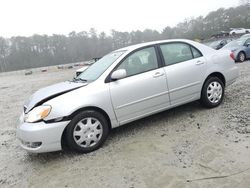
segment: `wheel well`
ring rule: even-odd
[[[226,85],[226,81],[224,75],[222,73],[218,72],[213,72],[215,73],[210,73],[212,74],[208,75],[203,84],[201,92],[201,94],[205,83],[209,78],[213,77],[217,77],[223,82],[224,86]]]
[[[203,85],[204,85],[207,79],[211,77],[217,77],[223,82],[224,86],[226,85],[226,81],[224,75],[222,73],[218,72],[213,72],[215,73],[212,73],[209,75],[208,76],[204,82]]]
[[[94,110],[102,114],[103,115],[104,115],[108,122],[109,129],[111,129],[111,121],[107,113],[102,109],[97,107],[92,106],[88,107],[81,108],[77,110],[67,117],[69,117],[69,119],[71,119],[76,115],[81,112],[87,110]],[[66,149],[67,150],[69,149],[65,138],[66,131],[67,125],[64,130],[62,135],[61,140],[62,149]]]
[[[244,51],[240,51],[238,54],[239,57],[239,54],[242,53],[246,56],[246,53]],[[238,58],[238,57],[237,57],[237,58]]]

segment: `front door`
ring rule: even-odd
[[[134,120],[158,111],[168,108],[170,105],[165,73],[163,68],[159,68],[159,66],[155,50],[155,47],[148,47],[137,51],[131,54],[121,62],[121,64],[115,69],[125,69],[127,73],[126,77],[122,79],[110,82],[110,92],[113,105],[119,124],[124,124]]]

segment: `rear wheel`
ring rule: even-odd
[[[237,58],[239,62],[244,62],[246,58],[245,54],[242,52],[241,51],[238,55],[238,58]]]
[[[224,89],[225,87],[222,81],[217,77],[211,77],[206,80],[204,85],[202,89],[201,98],[201,103],[206,107],[210,108],[217,107],[222,101],[224,97]]]
[[[73,118],[67,127],[66,132],[66,138],[69,148],[77,152],[84,153],[92,152],[93,151],[101,147],[108,135],[109,129],[108,123],[104,116],[100,113],[96,111],[91,110],[87,110],[80,113]]]

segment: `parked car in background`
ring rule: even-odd
[[[91,60],[86,62],[83,64],[88,66],[94,64],[96,62],[93,60]]]
[[[83,72],[90,66],[86,65],[82,67],[81,68],[76,70],[76,76],[78,76]]]
[[[26,75],[31,75],[33,72],[31,70],[25,71],[24,75],[25,74]]]
[[[231,32],[230,30],[230,35],[242,34],[249,33],[250,33],[250,29],[240,28],[232,28]]]
[[[63,65],[59,65],[58,64],[57,69],[63,69],[64,68]]]
[[[78,63],[74,63],[74,65],[72,66],[77,67],[81,65],[82,64]]]
[[[211,35],[210,39],[211,38],[217,38],[228,37],[230,35],[229,32],[225,31],[219,31],[221,32]]]
[[[96,58],[91,58],[93,59],[84,63],[86,65],[91,65],[98,61],[98,60],[102,58],[99,57],[94,57]]]
[[[102,58],[99,57],[97,58],[93,58],[92,60],[85,62],[83,67],[82,67],[76,71],[76,76],[78,76],[83,72],[91,65],[98,61],[98,60]]]
[[[229,43],[222,48],[223,49],[231,50],[234,54],[235,61],[242,62],[249,58],[250,58],[250,37],[248,38],[242,37],[244,38],[240,38]]]
[[[47,68],[43,68],[42,67],[41,72],[47,72],[49,70]]]
[[[228,43],[232,41],[232,39],[221,39],[223,40],[212,41],[214,42],[204,43],[214,49],[218,50],[219,49],[220,49]]]
[[[244,34],[246,35],[243,35],[239,38],[250,38],[250,34]]]
[[[150,115],[193,101],[200,100],[203,105],[209,108],[217,107],[222,102],[224,95],[224,89],[235,81],[238,76],[238,69],[232,57],[232,52],[226,50],[222,51],[218,51],[199,43],[193,41],[177,39],[138,44],[113,51],[92,65],[76,78],[71,81],[59,83],[39,90],[24,104],[24,110],[20,118],[20,124],[17,128],[17,136],[21,142],[21,146],[28,151],[39,153],[60,150],[66,145],[73,150],[82,153],[87,153],[97,149],[104,143],[111,129]]]

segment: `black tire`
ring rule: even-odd
[[[240,62],[244,62],[246,58],[245,53],[243,52],[239,52],[238,56],[237,57],[237,61]]]
[[[69,124],[66,129],[66,136],[65,134],[67,144],[71,150],[81,153],[88,153],[100,148],[105,141],[107,137],[109,132],[109,128],[108,123],[104,115],[99,112],[92,110],[87,110],[78,114],[73,118]],[[91,119],[91,127],[96,121],[101,124],[98,125],[100,129],[96,128],[96,130],[101,130],[102,133],[96,136],[97,135],[91,135],[93,130],[89,128],[87,128],[88,126],[86,120]],[[90,146],[85,147],[78,144],[80,144],[84,145],[84,142],[85,142],[86,145],[88,145],[86,141],[83,141],[82,143],[77,144],[76,140],[79,138],[78,142],[82,137],[89,140],[92,139],[91,137],[99,139],[95,144],[95,145],[91,146],[91,143],[93,140],[90,142]],[[74,137],[74,133],[79,130],[75,129],[80,129],[81,133],[81,136],[77,136],[75,135]],[[80,122],[85,126],[87,127],[85,128],[81,128],[80,127],[78,123],[81,123]]]
[[[221,104],[221,101],[222,103],[224,97],[224,93],[225,87],[222,81],[217,77],[209,77],[205,82],[203,86],[201,94],[201,98],[200,100],[202,105],[208,108],[212,108],[216,107]],[[209,98],[212,94],[209,94],[208,92],[211,85],[210,84],[214,85],[212,84],[214,83],[219,83],[217,84],[221,86],[221,95],[218,96],[221,96],[219,100],[217,101],[211,102]],[[210,99],[213,100],[213,97]]]
[[[247,30],[246,33],[247,34],[250,32]]]

